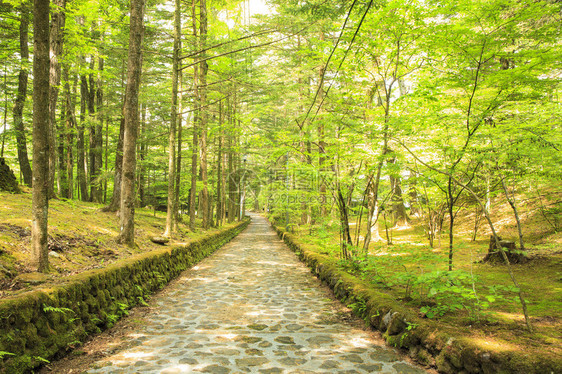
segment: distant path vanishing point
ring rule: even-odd
[[[198,372],[211,373],[426,373],[402,360],[398,354],[376,342],[372,334],[357,326],[342,309],[341,304],[333,299],[330,293],[278,238],[265,218],[252,213],[252,223],[245,231],[213,255],[181,275],[179,279],[152,299],[153,312],[146,316],[146,322],[130,337],[133,347],[98,361],[87,373],[160,373],[164,374]]]

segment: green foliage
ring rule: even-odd
[[[43,304],[43,311],[46,312],[60,313],[63,314],[70,313],[74,313],[74,311],[73,310],[68,308],[54,307]]]
[[[4,358],[4,357],[11,356],[15,356],[15,354],[13,353],[8,352],[4,351],[0,351],[0,360]]]

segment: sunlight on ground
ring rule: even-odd
[[[472,339],[476,345],[481,347],[484,350],[492,350],[498,352],[516,351],[520,348],[503,340],[501,341],[496,340],[490,337],[483,338],[472,338]]]
[[[142,352],[126,352],[122,354],[122,357],[126,359],[145,359],[153,356],[153,353],[148,352],[144,352],[140,351]]]
[[[260,264],[276,266],[296,267],[298,267],[298,265],[296,264],[291,264],[279,262],[271,261],[259,261],[255,263],[258,264]]]
[[[521,314],[512,313],[504,312],[495,312],[495,314],[507,320],[515,321],[519,322],[524,320],[524,316]]]
[[[391,253],[384,251],[380,252],[374,253],[371,255],[376,256],[394,256],[392,257],[399,256],[405,256],[409,254],[407,253]]]
[[[372,342],[364,338],[360,337],[353,337],[352,339],[346,342],[346,345],[351,346],[355,348],[362,347],[366,348],[372,345]]]
[[[217,279],[215,278],[206,278],[198,277],[196,278],[192,278],[189,280],[194,281],[200,281],[204,283],[212,283],[217,281]]]

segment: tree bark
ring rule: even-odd
[[[120,230],[119,242],[133,247],[135,243],[134,237],[135,189],[136,149],[136,142],[139,123],[139,111],[138,102],[139,90],[142,66],[142,43],[144,31],[143,19],[144,17],[144,0],[131,0],[130,5],[131,10],[130,19],[130,26],[127,81],[123,118],[124,116],[124,122],[123,167],[121,190],[120,219]]]
[[[85,76],[81,76],[80,81],[80,120],[77,129],[77,176],[79,185],[80,197],[81,201],[88,201],[88,194],[86,172],[85,141],[85,134],[86,110],[86,102],[88,95],[87,81]]]
[[[207,142],[207,113],[208,109],[205,107],[207,102],[207,76],[208,66],[205,60],[206,53],[202,52],[199,57],[204,61],[200,62],[199,82],[200,86],[199,93],[199,106],[202,107],[199,118],[200,122],[199,125],[201,136],[200,142],[201,146],[200,154],[201,158],[200,162],[201,178],[203,186],[200,195],[202,214],[202,228],[206,230],[210,227],[210,222],[213,217],[210,217],[211,205],[209,199],[208,187]],[[206,0],[199,0],[200,4],[200,39],[199,48],[203,51],[205,51],[208,25],[207,18],[207,11]]]
[[[217,188],[216,211],[216,226],[218,227],[222,225],[223,219],[223,207],[222,203],[223,197],[222,191],[223,181],[222,173],[223,174],[222,162],[223,154],[223,108],[222,99],[219,103],[219,131],[218,138],[217,161]]]
[[[33,175],[32,210],[32,242],[33,264],[39,272],[48,272],[49,268],[47,242],[48,236],[48,204],[49,182],[49,70],[49,0],[34,0],[34,32],[33,85],[33,158],[34,162]]]
[[[181,47],[181,15],[180,8],[181,4],[179,0],[175,0],[174,25],[174,41],[173,50],[172,73],[172,87],[171,110],[170,118],[168,168],[168,182],[167,213],[166,224],[163,237],[170,237],[172,233],[176,216],[175,207],[176,195],[175,181],[176,183],[176,138],[178,95],[179,69],[179,59]]]
[[[22,2],[20,9],[20,20],[19,33],[20,55],[21,66],[18,76],[18,89],[15,102],[13,109],[13,122],[17,146],[18,159],[24,182],[27,186],[32,186],[32,172],[28,156],[27,149],[26,133],[23,121],[23,111],[27,94],[28,78],[29,47],[28,42],[29,10],[26,3]]]
[[[177,150],[176,173],[175,190],[174,211],[176,215],[175,221],[176,225],[180,222],[181,218],[179,211],[180,202],[179,201],[181,181],[182,161],[182,137],[183,133],[182,124],[182,95],[183,75],[181,70],[178,65],[178,81],[179,88],[178,105],[178,117]]]
[[[101,173],[103,162],[103,126],[104,122],[103,101],[103,87],[102,76],[104,68],[104,59],[101,57],[98,58],[98,72],[96,81],[94,88],[95,86],[95,97],[97,112],[96,110],[95,133],[95,146],[91,150],[95,155],[92,172],[92,179],[94,180],[92,192],[92,200],[98,203],[101,203],[103,199],[102,186],[99,180],[99,177]]]
[[[119,134],[115,157],[114,178],[114,183],[111,202],[110,201],[110,205],[104,208],[103,211],[113,212],[117,212],[120,208],[121,202],[121,187],[123,164],[123,148],[124,140],[125,120],[123,116],[120,121]]]
[[[57,168],[56,141],[56,113],[59,91],[59,87],[61,79],[61,65],[58,59],[62,56],[63,48],[63,32],[65,25],[65,14],[66,0],[54,0],[55,10],[52,14],[51,18],[50,35],[50,86],[49,109],[49,141],[50,145],[49,162],[49,198],[55,197],[55,172]]]
[[[195,216],[196,211],[195,207],[196,203],[197,183],[197,167],[198,145],[198,125],[199,109],[196,109],[194,113],[193,124],[192,160],[191,165],[191,181],[189,205],[189,227],[193,232],[195,228]],[[192,0],[192,26],[194,46],[197,51],[197,23],[196,4],[196,0]],[[194,103],[196,108],[199,108],[199,94],[198,66],[194,64],[194,72],[193,76],[194,88]]]
[[[72,94],[70,90],[69,76],[68,71],[68,66],[64,66],[63,73],[65,84],[65,139],[66,153],[65,158],[66,178],[68,184],[66,198],[74,198],[74,177],[73,173],[74,167],[74,143],[74,134],[76,126],[75,107],[75,102]],[[74,81],[73,93],[76,93],[76,80]]]

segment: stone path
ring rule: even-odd
[[[396,373],[423,373],[426,372],[405,362],[393,351],[376,344],[369,333],[346,321],[338,311],[338,302],[331,299],[327,290],[277,237],[265,219],[254,214],[252,225],[234,240],[192,269],[185,272],[172,286],[153,298],[151,304],[156,306],[154,313],[149,314],[144,325],[130,338],[134,347],[98,361],[87,373],[157,373],[166,374],[195,372],[212,373]]]

